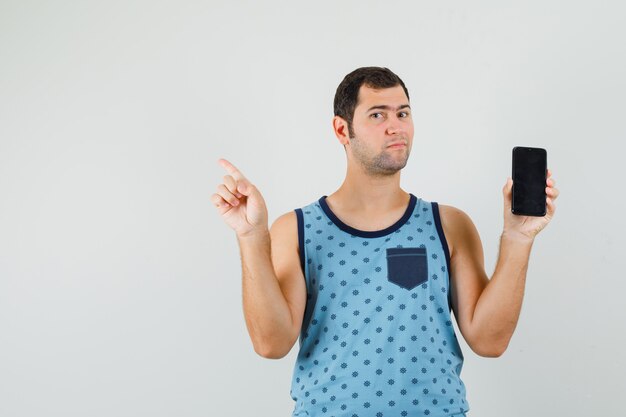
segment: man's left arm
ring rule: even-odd
[[[510,177],[503,188],[504,204],[504,228],[501,236],[498,260],[492,278],[488,279],[484,269],[483,250],[478,233],[470,218],[460,210],[447,207],[447,224],[443,229],[451,236],[452,250],[450,264],[452,307],[461,333],[473,351],[482,356],[491,357],[500,356],[506,349],[513,334],[519,318],[524,293],[529,257],[535,237],[551,220],[555,211],[554,201],[560,192],[554,187],[555,182],[549,169],[546,184],[546,194],[547,214],[541,217],[513,215],[511,211],[511,197],[512,181]]]

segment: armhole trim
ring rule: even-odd
[[[451,275],[450,266],[450,256],[448,244],[442,227],[439,210],[439,206],[437,202],[432,202],[432,210],[437,231],[442,245],[446,260],[446,264],[448,279],[448,296],[449,310],[453,309],[452,308],[451,297],[451,290],[450,279]]]
[[[305,274],[305,264],[304,241],[304,221],[301,207],[294,210],[297,216],[298,240],[300,262],[303,274]]]

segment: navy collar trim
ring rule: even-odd
[[[373,238],[387,235],[395,231],[408,221],[415,207],[418,198],[409,192],[410,198],[409,203],[402,217],[392,225],[384,229],[375,231],[363,231],[350,226],[341,221],[331,210],[326,201],[327,196],[323,195],[318,201],[322,209],[335,225],[345,232],[358,236],[366,238]]]

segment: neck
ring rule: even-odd
[[[399,206],[405,206],[408,204],[409,194],[400,188],[400,170],[392,174],[386,175],[379,174],[375,175],[364,171],[362,167],[355,164],[349,164],[346,177],[338,190],[327,197],[331,201],[337,206],[349,211],[357,211],[375,214],[376,213],[385,213]]]

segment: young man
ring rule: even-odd
[[[460,374],[464,360],[451,321],[452,310],[465,341],[478,356],[499,357],[507,348],[520,314],[530,251],[536,235],[549,223],[555,212],[554,201],[559,193],[548,170],[546,217],[519,216],[511,214],[511,177],[503,185],[504,223],[497,266],[491,280],[486,275],[481,241],[472,220],[461,209],[424,200],[400,188],[400,174],[410,155],[414,131],[408,92],[402,80],[386,68],[362,67],[346,75],[335,95],[333,126],[336,137],[346,150],[348,172],[342,185],[335,192],[277,218],[269,230],[266,204],[258,189],[229,161],[219,160],[228,173],[211,199],[228,225],[236,231],[242,257],[244,310],[247,327],[256,352],[265,358],[284,358],[299,337],[300,348],[294,370],[290,394],[296,403],[292,416],[353,416],[364,417],[411,416],[465,416],[469,408]]]

